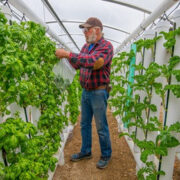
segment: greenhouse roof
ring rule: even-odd
[[[163,2],[168,0],[125,0],[127,1],[119,0],[92,0],[90,1],[84,0],[24,0],[9,0],[8,3],[12,9],[14,8],[12,5],[19,2],[24,4],[37,16],[45,23],[49,26],[49,27],[71,50],[78,53],[85,42],[85,39],[82,31],[79,27],[79,24],[84,22],[90,17],[97,17],[102,21],[103,25],[103,31],[105,39],[109,40],[113,45],[114,49],[121,45],[123,41],[129,37],[137,27],[149,17]],[[163,14],[161,14],[161,19],[163,16],[166,17],[180,4],[176,4],[180,1],[173,1],[175,2],[168,6],[172,9],[167,11]],[[20,12],[23,13],[26,17],[26,12]],[[0,1],[4,3],[8,1]]]

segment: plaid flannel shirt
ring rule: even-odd
[[[70,53],[69,63],[76,69],[80,69],[80,83],[82,87],[89,90],[90,89],[94,89],[98,87],[99,86],[108,84],[110,81],[110,77],[109,79],[110,73],[110,66],[112,61],[113,53],[113,47],[111,43],[103,38],[101,38],[93,47],[90,51],[88,50],[89,44],[85,44],[81,50],[79,54],[75,53]],[[104,66],[97,70],[93,70],[94,63],[100,58],[104,58]]]

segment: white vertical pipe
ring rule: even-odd
[[[128,44],[125,49],[125,51],[129,53],[131,49],[131,44]],[[126,67],[124,72],[121,74],[125,77],[126,76],[126,72],[129,71],[129,67]],[[127,84],[124,88],[128,89],[126,88],[128,88]],[[126,58],[127,60],[127,57]]]
[[[159,64],[160,65],[167,64],[171,55],[163,45],[166,40],[163,38],[162,38],[158,40],[157,43],[156,47],[155,62]],[[161,31],[168,32],[169,32],[169,29],[171,26],[169,21],[161,21],[163,22],[159,22],[156,27],[157,35],[161,35],[160,34]]]
[[[137,171],[142,167],[142,163],[140,159],[140,153],[135,153],[134,150],[134,144],[132,140],[128,137],[125,136],[125,139],[133,155],[136,162],[136,167]],[[122,51],[129,52],[130,52],[131,48],[131,45],[126,45],[128,46],[124,47]],[[126,132],[127,132],[127,128],[125,128],[123,124],[119,124],[119,129],[121,129],[121,131]],[[129,68],[130,67],[126,68],[124,73],[121,74],[125,77],[125,73],[130,70],[129,69]],[[135,130],[134,128],[130,128],[128,129],[130,134]],[[140,55],[140,59],[138,56],[138,62],[140,62],[142,57]],[[127,89],[127,85],[126,87],[123,88]],[[131,121],[133,121],[132,119]]]
[[[153,55],[151,49],[145,49],[144,52],[144,64],[143,64],[146,69],[149,65],[151,61],[152,63]],[[151,30],[147,30],[144,34],[144,36],[143,34],[144,39],[153,39],[155,35],[155,31]],[[145,138],[143,130],[141,128],[137,128],[137,133],[136,137],[141,140],[144,140]],[[142,91],[138,91],[138,93],[140,96],[140,100],[142,103],[146,95],[146,93]],[[144,111],[142,114],[142,119],[143,117],[144,121],[147,121],[146,116]],[[135,152],[140,152],[139,148],[135,146]]]
[[[180,105],[180,99],[175,97],[172,93],[173,92],[170,92],[168,108],[167,119],[167,126],[169,126],[174,123],[177,122],[179,122],[180,113],[179,109]],[[173,173],[174,163],[175,159],[175,155],[177,148],[172,148],[168,150],[168,156],[162,158],[161,169],[162,170],[166,172],[166,175],[164,176],[160,176],[160,180],[167,180],[172,179]],[[180,36],[176,36],[176,42],[174,50],[174,56],[180,56]],[[173,15],[173,17],[176,23],[177,28],[180,27],[180,10],[177,10]],[[179,82],[177,82],[174,76],[172,76],[171,83],[172,84],[179,84]],[[177,66],[173,69],[180,69],[180,63],[176,65]],[[176,134],[175,138],[177,136]],[[179,137],[178,139],[180,140]]]
[[[31,116],[32,120],[31,120],[34,126],[35,125],[37,128],[37,124],[39,119],[41,115],[41,114],[40,110],[36,107],[31,107]]]
[[[161,166],[161,170],[162,170],[166,173],[165,176],[161,175],[159,179],[160,180],[172,180],[173,172],[175,157],[176,148],[169,148],[168,151],[168,155],[163,157],[162,160]]]
[[[142,56],[140,52],[137,52],[136,55],[136,65],[139,65],[142,61]],[[136,70],[135,75],[137,75],[138,74]]]
[[[156,46],[155,62],[160,65],[167,64],[170,58],[170,53],[168,53],[166,49],[163,45],[165,41],[165,40],[163,37],[157,41]],[[152,95],[151,103],[156,105],[157,108],[157,112],[154,112],[150,111],[150,117],[154,117],[155,116],[159,117],[160,112],[161,102],[162,102],[160,96],[156,94],[154,89],[153,88]],[[166,21],[164,22],[159,22],[157,25],[156,29],[158,36],[161,31],[168,32],[170,27],[170,23]],[[166,79],[161,77],[156,79],[156,82],[159,82],[163,84],[164,87],[167,83]]]
[[[142,63],[142,57],[143,59],[141,52],[136,52],[136,60],[135,64],[138,65],[141,63]],[[132,127],[130,127],[129,130],[129,134],[131,134],[136,131],[136,127],[134,126]],[[133,97],[135,97],[135,95],[140,93],[140,91],[135,91],[137,92],[133,92]],[[139,73],[139,72],[135,70],[135,76],[140,74]],[[137,38],[137,41],[142,38],[141,36]],[[134,122],[136,120],[132,119],[131,118],[131,122]]]
[[[125,52],[129,53],[131,50],[131,44],[128,44],[125,48]],[[125,66],[124,72],[121,74],[125,77],[126,77],[126,73],[130,70],[129,69],[130,66],[126,67]],[[124,123],[122,127],[123,129],[123,131],[127,132],[128,131],[127,127],[124,126]],[[128,89],[128,85],[126,83],[124,88],[127,89]],[[126,56],[126,61],[128,59]],[[128,80],[128,79],[127,78],[127,80]],[[118,83],[118,82],[117,81],[117,83]],[[120,94],[119,93],[119,95],[120,95]],[[124,113],[125,113],[125,112],[124,111]]]
[[[160,65],[167,64],[169,60],[170,56],[166,49],[163,45],[165,41],[165,40],[163,37],[157,41],[156,46],[155,62]],[[157,109],[157,112],[154,112],[150,111],[150,117],[154,117],[155,116],[159,117],[160,112],[161,102],[162,102],[160,96],[155,93],[154,89],[153,88],[152,95],[151,103],[156,105]],[[159,22],[156,27],[157,35],[158,36],[161,31],[168,32],[170,27],[170,23],[166,21],[162,22]],[[157,133],[158,132],[153,132],[149,134],[151,136],[149,137],[148,135],[148,139],[154,141],[155,141]],[[156,82],[162,82],[163,86],[167,84],[167,80],[161,77],[156,79]]]
[[[144,49],[144,61],[143,65],[146,69],[152,61],[153,59],[153,55],[151,49]],[[145,31],[143,35],[143,38],[146,39],[153,39],[155,36],[155,31],[150,29],[146,31]],[[145,135],[142,129],[137,127],[136,138],[140,140],[144,140],[145,139]],[[135,93],[138,93],[140,96],[140,100],[142,103],[146,95],[145,92],[141,91],[139,91]],[[134,147],[134,150],[138,157],[140,158],[140,153],[141,155],[139,147],[136,144]],[[143,117],[144,121],[147,121],[146,116],[144,111],[142,114],[142,119]],[[144,164],[141,161],[141,166],[142,168]],[[136,168],[138,171],[138,164]]]
[[[165,39],[163,37],[157,41],[156,44],[155,62],[160,65],[167,64],[169,60],[170,56],[170,55],[167,51],[163,45],[163,44],[165,41]],[[152,93],[151,103],[156,105],[157,109],[157,112],[154,112],[150,111],[150,113],[149,117],[153,117],[155,116],[159,117],[161,105],[161,100],[160,96],[155,93],[154,89],[153,88]],[[159,36],[159,34],[161,31],[168,32],[170,27],[170,23],[166,21],[163,21],[158,23],[155,29],[157,33],[157,36]],[[158,132],[154,131],[156,132],[148,132],[147,136],[147,140],[155,142],[156,141],[156,137],[158,134]],[[162,82],[163,86],[167,84],[167,81],[163,78],[161,77],[156,79],[156,82]],[[152,156],[149,157],[149,160],[152,161],[154,160],[158,168],[158,161],[156,157],[152,155]]]
[[[134,158],[136,162],[136,173],[141,167],[142,169],[143,164],[141,160],[140,159],[140,151],[139,147],[136,144],[132,143],[134,144],[129,147],[133,149],[131,150],[133,154]],[[137,127],[137,131],[135,126],[134,125],[133,127],[129,128],[129,133],[131,134],[136,131],[136,135],[137,139],[139,139],[140,140],[142,136],[142,140],[144,138],[144,134],[142,130],[143,129],[141,129]],[[141,53],[139,52],[137,52],[136,55],[136,63],[134,64],[139,65],[141,62],[142,64],[142,58],[143,58]],[[138,90],[139,91],[134,91],[133,94],[134,98],[136,94],[140,94],[142,92]],[[139,75],[139,72],[137,71],[135,71],[135,75]],[[139,37],[137,40],[141,39],[143,37]],[[130,120],[133,122],[134,122],[134,119]]]
[[[125,131],[123,130],[127,131],[126,127],[125,129],[121,118],[118,114],[118,116],[116,116],[116,118],[118,126],[118,131],[120,132],[121,131]],[[126,70],[122,72],[118,72],[114,75],[116,76],[120,76],[121,75],[125,77],[126,71],[127,73],[127,69],[124,69]],[[125,51],[126,52],[130,52],[130,46],[126,46],[126,48],[125,46],[122,52]],[[113,112],[115,112],[118,108],[117,107],[113,107]],[[119,92],[118,94],[117,92],[116,97],[113,98],[118,98],[118,96],[120,96]],[[115,85],[119,84],[117,83],[119,82],[115,82]],[[126,88],[125,86],[124,88]]]
[[[10,107],[11,117],[14,117],[14,115],[16,112],[20,112],[19,116],[20,114],[20,119],[21,117],[23,121],[26,122],[25,113],[24,114],[24,109],[18,105],[16,104],[18,103],[13,103],[8,107]]]
[[[171,119],[172,119],[172,123],[174,123],[180,121],[179,116],[180,118],[180,113],[179,109],[180,105],[180,99],[175,97],[171,92],[170,95],[168,111],[168,118]],[[176,42],[174,50],[174,56],[180,56],[180,36],[178,36],[180,35],[176,36]],[[180,26],[180,9],[176,11],[173,15],[173,17],[176,23],[176,27],[179,28]],[[179,81],[178,83],[174,76],[173,77],[172,75],[171,84],[179,84]],[[176,65],[174,69],[179,70],[180,68],[180,63]],[[172,117],[174,118],[169,118]],[[169,124],[169,121],[168,122]]]
[[[151,14],[151,15],[142,22],[133,32],[128,38],[124,40],[120,46],[116,48],[115,53],[115,54],[119,52],[121,49],[122,48],[130,41],[134,38],[138,36],[138,34],[151,24],[152,22],[162,15],[162,14],[176,3],[179,1],[177,0],[164,0]]]
[[[144,56],[144,64],[143,64],[145,68],[148,68],[150,63],[153,61],[153,56],[155,55],[152,54],[152,50],[150,49],[145,49]],[[151,29],[149,29],[145,31],[143,35],[144,39],[153,39],[155,36],[155,30]]]

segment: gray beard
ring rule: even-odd
[[[94,31],[89,37],[88,36],[87,43],[91,44],[94,43],[95,43],[97,37]]]

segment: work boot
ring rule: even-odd
[[[101,157],[99,161],[97,162],[96,167],[100,169],[102,169],[106,168],[111,158],[112,157]]]
[[[85,154],[84,154],[80,152],[81,153],[73,154],[71,157],[71,161],[75,162],[81,160],[85,159],[89,159],[93,157],[92,156],[91,153]]]

